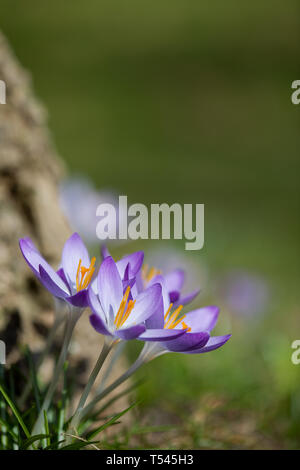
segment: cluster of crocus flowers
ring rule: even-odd
[[[74,233],[65,243],[62,253],[61,265],[57,271],[52,268],[42,256],[29,238],[20,239],[20,246],[22,253],[32,271],[47,289],[56,297],[64,300],[73,306],[82,308],[89,307],[91,311],[90,320],[91,324],[98,333],[124,340],[137,339],[144,341],[158,342],[170,352],[200,353],[210,351],[221,346],[229,339],[230,335],[215,337],[209,335],[218,320],[219,309],[213,305],[182,314],[182,308],[197,296],[199,289],[185,296],[181,293],[184,282],[184,272],[180,268],[164,275],[157,269],[143,265],[144,255],[141,251],[125,256],[116,263],[104,246],[102,250],[103,260],[97,273],[95,273],[95,257],[90,259],[87,249],[78,234]]]
[[[79,235],[75,232],[67,241],[63,248],[60,266],[57,271],[49,265],[29,238],[20,239],[20,248],[27,263],[35,275],[53,296],[66,302],[70,307],[70,315],[67,323],[65,340],[60,357],[56,365],[53,382],[51,383],[35,427],[36,433],[41,431],[43,412],[49,405],[65,360],[73,330],[79,317],[86,307],[90,310],[90,323],[94,329],[105,337],[104,345],[90,378],[86,386],[71,424],[78,424],[78,419],[89,410],[94,403],[125,380],[139,367],[145,362],[167,352],[191,354],[204,353],[219,348],[227,342],[231,335],[211,336],[211,332],[217,323],[219,312],[218,307],[211,306],[185,312],[187,304],[195,298],[199,290],[186,295],[181,294],[184,283],[184,272],[180,268],[165,274],[154,268],[143,265],[145,255],[141,251],[132,253],[115,262],[106,248],[102,247],[102,261],[97,272],[95,256],[91,260],[88,251]],[[110,350],[117,342],[134,339],[143,341],[145,345],[138,359],[128,371],[84,408],[85,402],[96,377]]]

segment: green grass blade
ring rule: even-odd
[[[64,436],[64,423],[66,414],[67,398],[67,381],[66,374],[68,365],[67,361],[64,366],[64,379],[62,392],[61,401],[59,405],[58,421],[57,432],[57,440],[60,441]]]
[[[82,448],[86,447],[93,444],[99,444],[99,441],[87,441],[89,442],[83,441],[79,441],[72,444],[70,444],[61,448],[61,450],[78,450]]]
[[[45,447],[49,446],[51,443],[50,441],[49,424],[46,410],[44,410],[44,423],[46,435],[48,436],[45,441]]]
[[[11,430],[16,436],[17,437],[16,441],[13,441],[13,450],[19,450],[20,433],[19,426],[16,424]]]
[[[37,375],[35,365],[33,360],[31,351],[30,351],[29,347],[26,347],[26,349],[25,354],[26,354],[29,366],[30,373],[33,390],[36,404],[37,411],[39,412],[40,410],[40,392],[37,379]]]
[[[134,403],[126,409],[119,413],[114,416],[105,423],[94,430],[87,434],[86,439],[89,441],[95,437],[98,434],[104,430],[108,427],[112,425],[121,417],[129,411],[135,406],[136,406],[136,403]]]
[[[87,417],[93,421],[96,421],[97,417],[102,413],[116,401],[120,398],[130,393],[130,392],[134,390],[144,382],[143,378],[142,380],[137,381],[129,387],[121,392],[115,395],[100,408],[94,412],[90,415]]]
[[[20,447],[21,450],[25,450],[33,444],[34,442],[39,441],[46,438],[50,437],[50,435],[46,434],[40,434],[33,436],[28,439],[25,440]]]
[[[18,441],[18,435],[12,430],[14,429],[10,429],[8,423],[6,422],[0,417],[0,423],[3,433],[3,429],[5,429],[11,436],[17,443]]]
[[[4,450],[7,448],[8,442],[8,438],[7,434],[8,430],[8,425],[6,421],[6,405],[3,399],[0,399],[0,404],[1,424],[1,449]]]
[[[20,425],[23,431],[27,438],[30,438],[30,434],[22,418],[15,405],[5,391],[1,385],[0,386],[0,391],[7,402],[16,418]]]
[[[53,443],[46,447],[44,450],[55,450],[59,449],[60,445],[66,441],[64,438],[63,440],[56,442]]]

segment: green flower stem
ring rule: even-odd
[[[123,351],[126,344],[126,341],[119,341],[111,355],[109,359],[109,363],[101,379],[101,383],[99,385],[96,392],[99,393],[103,390],[110,375],[115,364],[119,358]]]
[[[89,394],[102,367],[108,355],[112,348],[116,343],[116,341],[108,340],[105,337],[103,346],[97,361],[87,383],[82,394],[79,402],[75,412],[69,426],[69,430],[76,430],[77,427],[80,421],[81,416],[81,412],[85,404]]]
[[[67,320],[64,337],[63,343],[60,355],[58,361],[54,370],[53,377],[47,392],[36,422],[33,428],[32,435],[39,434],[43,432],[44,422],[44,412],[48,410],[60,377],[61,373],[63,369],[69,348],[72,335],[74,328],[82,313],[82,309],[76,309],[72,310],[70,309]]]
[[[148,355],[148,348],[146,343],[139,356],[132,366],[123,374],[110,385],[104,389],[104,390],[97,394],[91,402],[83,408],[80,414],[79,419],[80,420],[92,411],[95,405],[112,391],[124,382],[137,371],[140,367],[151,359]]]

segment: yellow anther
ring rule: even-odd
[[[187,329],[187,332],[190,332],[191,330],[190,326],[189,328],[188,325],[183,321],[182,320],[182,319],[179,321],[182,321],[182,326],[183,329]],[[185,317],[184,315],[183,319],[184,317]]]
[[[76,285],[77,291],[81,290],[79,288],[79,276],[81,265],[81,260],[80,258],[79,262],[76,275]]]
[[[150,282],[151,279],[157,275],[161,274],[161,270],[159,270],[153,267],[149,270],[149,268],[147,264],[144,264],[142,268],[142,278],[146,284],[147,283]]]
[[[173,324],[168,327],[172,329],[175,328],[181,321],[182,323],[182,320],[187,316],[185,315],[183,316],[178,319],[177,318],[175,323],[174,321]]]
[[[153,267],[152,266],[147,276],[147,280],[148,282],[154,277],[157,270]]]
[[[95,270],[94,266],[96,261],[96,257],[93,257],[90,264],[89,268],[82,266],[81,265],[82,260],[80,258],[79,262],[76,275],[76,285],[77,291],[79,291],[86,288],[89,284]]]
[[[125,322],[129,316],[134,307],[136,301],[130,300],[129,300],[127,308],[121,319],[120,326],[122,326]]]
[[[168,329],[172,329],[181,321],[176,322],[177,319],[183,307],[181,304],[173,313],[163,327]]]
[[[183,307],[181,304],[172,314],[168,319],[173,304],[171,303],[165,315],[164,316],[164,322],[165,320],[164,328],[167,329],[173,329],[180,323],[182,323],[183,327],[181,328],[186,329],[187,329],[188,333],[192,329],[188,327],[183,321],[183,319],[187,316],[185,315],[184,315],[179,318],[178,318]]]
[[[114,323],[118,329],[121,324],[121,323],[125,308],[128,298],[130,291],[130,286],[128,286],[120,304],[117,314],[115,318]]]
[[[146,278],[148,270],[148,265],[146,264],[145,263],[142,267],[141,273],[142,275],[142,279],[145,280],[146,280]]]
[[[169,307],[164,317],[165,322],[170,312],[173,305],[173,303],[170,303]]]

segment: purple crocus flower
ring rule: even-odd
[[[185,279],[185,274],[184,270],[180,269],[176,269],[164,275],[165,285],[166,290],[168,294],[169,302],[173,304],[173,306],[185,305],[191,302],[199,293],[201,289],[197,289],[186,295],[182,295],[181,291],[183,287]],[[144,275],[144,281],[147,285],[151,279],[151,268],[148,274]],[[155,275],[154,278],[155,281]]]
[[[21,239],[19,243],[21,251],[27,263],[35,275],[48,290],[55,297],[66,301],[73,306],[82,308],[88,306],[87,297],[87,288],[92,278],[95,268],[95,256],[91,261],[88,252],[82,240],[78,234],[74,233],[65,243],[62,253],[61,268],[56,272],[41,255],[30,238],[28,237]]]
[[[136,277],[140,270],[143,264],[144,258],[144,251],[138,251],[131,254],[123,256],[121,259],[116,262],[116,265],[119,273],[122,280],[126,280],[131,279]],[[101,246],[101,254],[103,260],[108,257],[112,257],[106,245]]]
[[[132,289],[129,295],[129,299],[133,299],[132,298],[133,293],[136,296],[138,292],[136,286],[136,279],[141,269],[143,263],[144,257],[144,251],[138,251],[131,254],[123,256],[122,258],[115,263],[119,274],[122,280],[124,292],[129,285]],[[105,245],[102,245],[101,252],[102,258],[104,261],[107,257],[111,257],[110,253]],[[98,286],[97,279],[95,279],[92,284],[93,289],[96,294],[98,291]]]
[[[150,342],[156,342],[152,351],[155,355],[170,352],[174,352],[190,354],[205,353],[219,348],[225,344],[231,336],[230,334],[221,336],[211,336],[210,332],[214,327],[217,321],[219,310],[217,306],[210,306],[194,310],[180,317],[181,305],[172,313],[170,308],[166,313],[164,319],[162,316],[163,324],[160,328],[153,329],[147,327],[146,331],[139,336],[139,340]],[[183,332],[184,333],[167,341],[156,339],[161,335],[162,338],[165,331]]]
[[[137,252],[130,255],[124,256],[121,260],[117,262],[118,269],[122,279],[126,281],[130,278],[136,277],[136,282],[134,288],[137,292],[141,292],[151,284],[156,282],[160,282],[161,271],[152,266],[149,270],[149,266],[145,264],[142,266],[144,258],[143,252]],[[183,287],[185,279],[185,272],[181,269],[175,269],[164,275],[164,282],[165,288],[168,294],[169,303],[172,303],[174,306],[185,305],[193,300],[199,294],[200,290],[197,289],[186,295],[182,295],[181,291]],[[111,256],[106,246],[103,246],[101,251],[103,259],[108,256]]]
[[[155,312],[155,314],[146,321],[146,331],[140,335],[138,339],[145,341],[158,342],[155,349],[161,354],[164,352],[178,352],[194,354],[207,352],[219,348],[227,342],[231,335],[217,336],[211,336],[210,332],[215,326],[217,322],[219,314],[219,308],[215,306],[210,306],[194,310],[184,315],[181,315],[182,305],[178,306],[172,312],[173,304],[168,305],[168,292],[166,288],[165,281],[162,276],[157,276],[157,280],[161,285],[162,289],[163,307]],[[166,331],[180,332],[184,333],[175,338],[171,338],[167,341],[163,340],[156,340],[161,336],[162,339]]]
[[[89,305],[92,311],[90,318],[90,322],[96,331],[102,334],[115,337],[121,339],[128,340],[136,338],[143,333],[146,329],[145,321],[162,308],[162,289],[160,283],[154,283],[145,290],[135,296],[132,294],[130,284],[124,289],[124,283],[120,274],[119,269],[120,269],[111,256],[107,256],[102,263],[99,270],[97,278],[97,289],[95,292],[95,286],[91,285],[88,290],[88,297]],[[180,336],[183,332],[165,330],[163,335],[160,331],[156,339],[166,340]],[[126,271],[130,268],[125,267]]]

